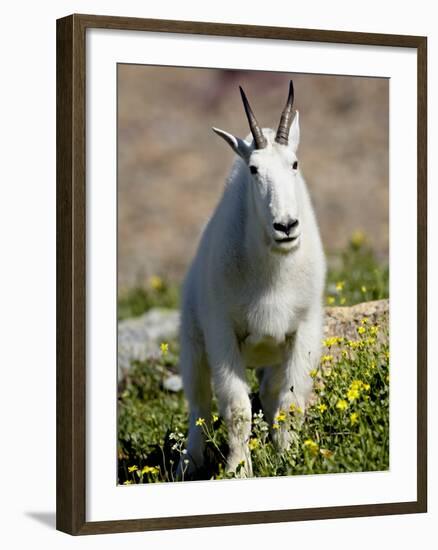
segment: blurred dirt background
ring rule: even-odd
[[[118,256],[119,290],[145,284],[151,275],[160,275],[177,282],[181,280],[196,248],[201,231],[221,195],[225,180],[233,159],[232,150],[210,130],[216,126],[244,138],[249,131],[237,85],[243,85],[260,125],[276,129],[287,95],[289,78],[294,78],[295,106],[300,111],[301,141],[298,157],[314,202],[326,251],[330,253],[343,248],[355,230],[363,231],[380,259],[387,262],[388,248],[388,159],[389,83],[387,79],[182,68],[118,65]]]

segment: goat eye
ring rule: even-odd
[[[249,168],[252,175],[253,174],[257,174],[258,170],[256,166],[251,165]]]
[[[298,167],[298,161],[295,161],[292,166],[292,167],[295,171]]]

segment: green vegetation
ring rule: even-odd
[[[367,301],[388,298],[389,294],[389,269],[387,265],[380,265],[377,261],[373,251],[362,232],[357,231],[352,236],[346,249],[339,254],[329,256],[326,290],[326,300],[328,305],[352,305]]]
[[[272,444],[267,424],[260,409],[254,372],[249,370],[252,389],[253,417],[253,430],[250,442],[255,476],[269,476],[383,470],[389,467],[389,353],[387,344],[381,343],[376,334],[384,328],[368,324],[365,317],[355,340],[332,338],[325,342],[330,352],[323,356],[319,370],[310,373],[314,379],[315,402],[309,408],[303,423],[303,412],[296,408],[280,412],[272,429],[288,429],[295,435],[289,452],[279,453]],[[162,389],[162,378],[175,368],[177,349],[170,349],[160,357],[134,366],[119,396],[119,483],[135,483],[155,481],[173,481],[174,469],[184,451],[185,436],[187,431],[187,407],[182,393],[171,393]],[[224,472],[225,458],[227,450],[225,425],[215,412],[211,423],[206,419],[200,419],[198,428],[206,432],[208,443],[208,464],[200,477],[217,479],[234,476]]]
[[[126,292],[122,293],[118,300],[118,319],[121,320],[132,317],[136,317],[141,315],[150,309],[155,307],[170,308],[176,308],[179,306],[180,294],[180,290],[178,285],[169,282],[158,276],[152,276],[149,281],[149,288],[140,287],[136,287]]]
[[[387,327],[372,325],[365,316],[354,339],[331,338],[324,342],[326,351],[317,370],[312,373],[315,399],[304,415],[299,409],[281,411],[272,427],[268,426],[262,412],[257,392],[257,382],[254,370],[248,370],[254,418],[250,446],[255,476],[270,476],[382,470],[389,468],[389,356]],[[177,372],[178,342],[162,344],[161,356],[134,365],[119,391],[118,438],[118,469],[119,483],[141,483],[174,480],[174,470],[184,452],[187,429],[187,406],[182,392],[172,393],[163,389],[163,381],[171,372]],[[347,305],[388,296],[388,268],[379,266],[362,235],[355,234],[346,251],[330,262],[327,287],[327,303],[334,305]],[[179,300],[177,288],[157,277],[152,279],[149,290],[133,290],[119,300],[119,318],[140,314],[153,306],[176,307]],[[199,478],[216,479],[234,476],[224,471],[227,448],[226,428],[214,405],[213,419],[199,419],[199,426],[207,435],[207,464]],[[290,450],[280,454],[273,446],[270,435],[272,429],[288,429],[294,436]]]

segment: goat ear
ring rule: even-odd
[[[235,153],[242,157],[246,161],[248,160],[251,152],[251,148],[245,141],[226,132],[217,128],[213,127],[212,129],[216,134],[222,138],[228,143]]]
[[[293,150],[295,152],[297,151],[300,139],[299,115],[299,113],[297,110],[294,117],[294,118],[289,131],[288,144]]]

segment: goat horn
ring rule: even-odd
[[[243,89],[239,86],[240,91],[246,114],[249,124],[252,135],[254,139],[256,149],[264,149],[267,145],[267,141],[263,134],[261,129],[252,111],[247,98]]]
[[[293,110],[294,92],[293,83],[291,79],[289,87],[289,93],[286,105],[283,110],[275,139],[276,142],[283,145],[288,145],[289,131],[292,123],[293,117]]]

